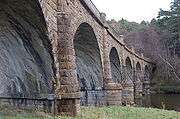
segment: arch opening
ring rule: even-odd
[[[150,81],[150,72],[148,66],[147,65],[145,66],[144,79],[146,81]]]
[[[120,61],[119,58],[118,53],[115,47],[113,47],[110,52],[110,56],[109,54],[111,67],[112,80],[116,83],[120,83],[122,78],[121,69]]]
[[[136,101],[135,99],[136,104],[139,104],[140,101],[139,98],[142,97],[143,84],[142,83],[142,77],[141,66],[139,62],[137,62],[136,65],[136,71],[135,72],[136,76],[134,86],[135,84],[135,91],[134,89],[135,95],[135,97]]]
[[[146,65],[144,70],[144,74],[143,87],[143,92],[145,95],[150,93],[150,82],[151,78],[150,80],[151,76],[150,78],[151,73],[150,75],[150,70],[148,66]]]
[[[137,62],[136,65],[136,81],[141,81],[141,66],[139,62]]]
[[[75,51],[76,57],[77,75],[80,86],[81,92],[81,105],[101,105],[102,93],[103,82],[102,77],[102,67],[100,51],[97,39],[94,32],[92,27],[88,24],[86,23],[82,23],[78,28],[75,35],[74,44]]]
[[[125,63],[126,67],[125,65],[124,74],[125,81],[124,79],[123,86],[124,88],[122,92],[123,104],[124,105],[130,105],[134,104],[134,84],[133,69],[131,61],[129,57],[127,57]]]
[[[141,71],[141,66],[139,62],[137,62],[136,66],[136,70],[139,71]]]
[[[21,0],[19,1],[15,0],[5,0],[0,2],[0,18],[1,16],[0,23],[0,96],[25,97],[34,98],[39,97],[43,94],[46,95],[54,92],[52,86],[52,79],[55,78],[54,63],[52,54],[52,49],[49,37],[48,39],[47,29],[43,14],[40,7],[38,0]]]
[[[125,68],[126,76],[126,80],[131,81],[133,81],[133,70],[131,61],[129,57],[127,57],[126,60],[126,68],[125,66],[126,70]]]
[[[132,65],[131,61],[129,57],[127,57],[126,60],[126,66],[128,69],[132,69]]]

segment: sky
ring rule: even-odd
[[[157,17],[160,7],[161,8],[165,10],[169,10],[170,9],[169,5],[170,7],[171,0],[92,0],[92,1],[96,6],[99,10],[101,12],[102,12],[106,13],[107,17],[108,20],[113,19],[114,19],[117,21],[123,18],[128,20],[132,22],[132,21],[140,23],[140,22],[144,20],[146,21],[150,21],[154,18]]]

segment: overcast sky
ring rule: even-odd
[[[112,19],[119,20],[122,18],[126,19],[130,21],[141,22],[142,20],[149,21],[153,18],[156,17],[160,8],[168,10],[171,2],[171,0],[92,0],[93,2],[100,11],[106,13],[108,19]]]

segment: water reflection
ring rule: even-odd
[[[144,96],[143,98],[139,99],[137,99],[135,100],[137,105],[140,106],[145,107],[149,107],[163,109],[172,110],[179,111],[180,113],[180,94],[152,94],[150,95]]]

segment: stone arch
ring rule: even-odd
[[[138,82],[142,81],[141,80],[142,72],[141,65],[138,61],[136,64],[135,76],[136,75],[135,81]]]
[[[125,69],[128,76],[127,78],[129,78],[127,79],[133,81],[133,76],[132,78],[133,74],[133,68],[131,60],[128,56],[125,61],[125,68],[127,69]]]
[[[136,64],[136,71],[141,71],[141,65],[138,61]]]
[[[126,67],[130,69],[132,69],[132,63],[130,58],[128,57],[127,56],[125,63]]]
[[[135,99],[137,99],[141,97],[142,95],[142,72],[141,65],[138,61],[136,64],[135,76],[135,80],[134,84],[135,90],[134,89],[135,95]],[[136,104],[138,101],[139,100],[136,100]]]
[[[133,84],[134,79],[133,75],[134,71],[133,73],[133,68],[131,60],[128,56],[125,61],[125,66],[124,73],[126,82],[125,83],[134,85]]]
[[[149,69],[148,65],[145,65],[144,69],[144,73],[143,84],[143,92],[145,95],[150,93],[150,67]]]
[[[54,60],[52,50],[51,42],[48,36],[48,32],[45,20],[38,0],[24,0],[18,1],[12,0],[0,1],[0,33],[0,75],[0,82],[4,86],[0,86],[2,88],[0,94],[1,95],[11,96],[26,97],[32,97],[34,98],[40,96],[40,94],[48,94],[54,92],[52,85],[52,81],[55,77],[55,73]],[[18,88],[13,92],[12,88]]]
[[[93,29],[88,23],[82,23],[78,28],[75,35],[74,40],[74,45],[76,57],[77,75],[80,86],[81,92],[81,105],[97,105],[100,103],[98,98],[100,94],[99,91],[101,91],[103,86],[102,73],[102,69],[101,56],[99,47],[98,42]]]
[[[149,65],[145,65],[144,72],[144,81],[150,81],[150,70],[148,66]]]
[[[112,47],[109,55],[111,67],[111,71],[112,79],[115,83],[120,83],[122,78],[121,79],[122,76],[121,71],[121,67],[118,53],[117,49],[114,47]]]
[[[124,74],[123,72],[124,78],[123,87],[122,96],[123,100],[122,100],[124,105],[134,104],[134,83],[133,79],[134,81],[133,77],[134,79],[133,74],[133,69],[131,60],[128,56],[125,61],[125,66],[124,68],[126,69],[123,69],[124,71],[123,70]]]
[[[137,62],[136,65],[135,73],[136,75],[136,79],[134,80],[139,81],[143,80],[141,79],[142,77],[141,78],[142,74],[142,70],[140,62]]]
[[[98,43],[98,48],[100,52],[101,58],[103,61],[103,48],[101,44],[102,44],[102,40],[101,42],[102,38],[101,36],[102,34],[98,31],[101,31],[98,26],[97,26],[95,21],[93,21],[93,23],[91,18],[77,17],[78,18],[74,17],[76,18],[71,21],[73,23],[71,23],[73,28],[72,31],[73,36],[77,36],[76,35],[79,27],[83,25],[81,24],[87,24],[90,28],[91,26],[91,28],[93,32],[93,34],[96,39],[97,45]],[[102,63],[101,65],[103,65]]]
[[[136,64],[136,71],[135,69],[136,79],[134,80],[138,81],[142,81],[142,70],[141,65],[138,61]]]

